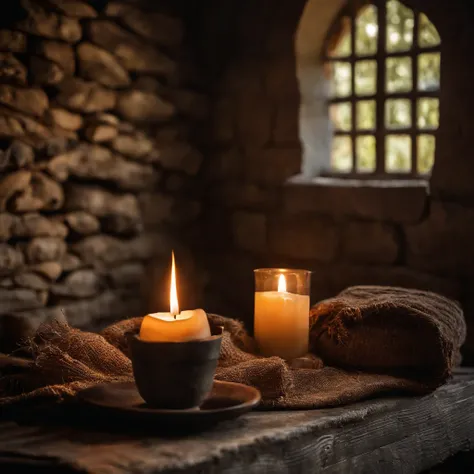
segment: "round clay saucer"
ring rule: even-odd
[[[101,384],[82,391],[78,394],[78,398],[90,408],[95,408],[96,414],[105,417],[119,425],[126,420],[128,428],[132,424],[141,429],[156,428],[177,431],[185,429],[195,431],[203,430],[222,421],[236,418],[251,410],[259,404],[261,397],[260,392],[255,388],[241,384],[215,380],[211,392],[199,408],[177,410],[153,408],[147,405],[139,394],[134,382]]]

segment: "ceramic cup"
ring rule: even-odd
[[[198,407],[204,400],[211,390],[220,352],[223,328],[218,328],[212,331],[213,335],[207,338],[188,342],[150,342],[141,340],[138,335],[129,335],[130,351],[135,381],[140,394],[148,405],[162,409],[186,409]]]

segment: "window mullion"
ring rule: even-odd
[[[412,63],[412,86],[413,94],[411,100],[411,125],[412,129],[411,140],[411,171],[412,175],[416,175],[418,172],[418,149],[417,144],[418,140],[417,133],[417,103],[418,81],[418,42],[419,20],[419,12],[414,9],[414,16],[413,37],[411,53]]]
[[[357,7],[356,2],[353,2],[351,10],[351,81],[351,132],[352,154],[352,169],[355,173],[357,169],[357,159],[356,136],[356,113],[355,74],[356,50],[356,25]]]
[[[383,174],[385,171],[385,125],[384,121],[385,99],[386,68],[385,61],[386,25],[386,2],[383,0],[378,2],[377,17],[378,28],[377,51],[377,90],[376,94],[377,98],[376,103],[376,174]]]

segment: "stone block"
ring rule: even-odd
[[[390,180],[382,181],[372,181],[329,178],[323,178],[307,179],[302,177],[291,180],[284,188],[284,210],[289,213],[311,212],[331,215],[337,217],[349,216],[364,219],[388,221],[406,223],[415,223],[422,219],[427,203],[427,182]]]
[[[144,133],[138,132],[131,134],[120,134],[114,139],[111,145],[114,150],[123,155],[139,161],[148,162],[157,161],[159,153],[154,153],[155,144]]]
[[[76,270],[85,266],[84,262],[83,262],[77,256],[70,253],[66,253],[59,262],[64,272],[70,272]]]
[[[105,50],[90,43],[82,43],[78,46],[77,51],[79,66],[79,73],[83,78],[97,82],[107,87],[116,88],[120,88],[128,86],[131,81],[128,73],[126,69],[122,67],[112,54]]]
[[[76,211],[65,214],[62,218],[64,222],[69,228],[73,232],[80,235],[91,235],[99,232],[100,228],[100,223],[98,219],[90,213],[83,211]]]
[[[116,103],[116,96],[114,92],[101,86],[94,82],[87,82],[77,78],[69,78],[61,83],[56,100],[58,104],[69,109],[82,113],[87,113],[100,112],[114,108]]]
[[[29,59],[29,71],[32,84],[36,86],[46,86],[58,84],[64,79],[64,73],[60,66],[49,60],[38,56],[31,56]]]
[[[4,178],[0,179],[0,211],[6,211],[11,199],[15,197],[17,194],[25,192],[31,181],[32,173],[28,171],[22,171],[24,170],[11,173],[7,174]]]
[[[36,237],[29,242],[25,247],[25,253],[27,261],[32,264],[50,261],[60,261],[65,254],[67,249],[66,243],[62,239],[53,237]]]
[[[113,17],[115,16],[119,17],[121,22],[138,35],[148,40],[155,42],[160,45],[171,47],[180,45],[183,39],[184,33],[184,27],[181,20],[178,18],[152,11],[144,11],[135,7],[116,2],[110,2],[106,8],[106,14]]]
[[[13,215],[8,213],[2,212],[0,215],[0,242],[9,240],[11,238],[13,225],[17,217]]]
[[[75,71],[75,65],[76,59],[74,50],[72,46],[66,43],[57,41],[47,40],[38,40],[33,43],[33,52],[38,55],[43,57],[59,65],[66,75],[74,75]]]
[[[100,277],[92,270],[83,269],[75,271],[66,276],[64,280],[51,286],[51,294],[57,297],[64,297],[77,299],[94,297],[104,289],[104,285]]]
[[[348,260],[354,262],[370,264],[390,264],[395,263],[399,255],[399,238],[393,225],[377,222],[360,222],[353,221],[345,224],[342,229],[342,241],[343,257]]]
[[[77,19],[57,14],[44,10],[38,3],[33,0],[21,0],[22,6],[28,11],[28,17],[17,23],[17,28],[22,31],[30,34],[52,39],[57,39],[72,43],[79,41],[82,35],[82,27]]]
[[[115,126],[101,123],[92,123],[87,126],[84,132],[85,137],[90,141],[94,143],[99,143],[112,141],[116,138],[118,131]]]
[[[16,275],[15,275],[13,279],[16,285],[22,288],[26,288],[34,290],[48,290],[50,286],[49,282],[39,275],[35,273],[31,272],[22,272]]]
[[[409,267],[442,275],[464,276],[474,274],[474,247],[472,243],[474,236],[474,208],[465,207],[454,203],[445,203],[438,201],[432,201],[428,218],[416,225],[405,227],[407,247],[407,262]]]
[[[0,29],[0,51],[7,52],[23,53],[26,52],[27,46],[27,39],[25,34],[21,32],[17,31],[13,31],[4,29]]]
[[[130,90],[120,94],[118,99],[117,108],[118,113],[125,119],[134,122],[159,122],[167,120],[173,117],[176,111],[175,107],[170,103],[153,94],[137,90]]]
[[[230,148],[232,149],[217,150],[207,156],[203,165],[206,177],[209,180],[215,181],[230,180],[234,180],[242,178],[243,172],[244,158],[241,153],[237,148]]]
[[[283,215],[281,216],[272,218],[269,223],[268,236],[269,247],[271,251],[281,256],[302,259],[307,259],[325,262],[333,261],[336,258],[339,246],[339,234],[337,226],[333,221],[329,219],[303,215],[295,216]]]
[[[58,279],[62,272],[62,267],[60,263],[56,262],[43,262],[38,264],[30,266],[28,269],[52,282]]]
[[[26,167],[33,164],[35,157],[35,153],[32,146],[29,145],[20,140],[13,140],[9,147],[5,151],[2,156],[0,170],[7,169],[17,169]]]
[[[18,60],[13,54],[8,52],[2,53],[0,51],[0,80],[3,82],[9,82],[21,85],[25,85],[27,81],[27,72],[26,68],[23,63]]]
[[[30,140],[43,141],[51,138],[51,131],[45,126],[28,116],[2,107],[0,107],[0,136],[11,138],[12,137],[24,137]]]
[[[93,18],[97,16],[97,13],[92,6],[85,2],[80,1],[76,0],[48,0],[49,3],[53,5],[57,10],[65,15],[73,17],[82,18]]]
[[[64,200],[64,193],[61,185],[41,172],[33,172],[30,183],[22,193],[13,197],[11,206],[14,211],[21,212],[26,212],[40,210],[52,211],[57,210],[62,207]]]
[[[111,284],[112,288],[119,288],[136,287],[140,286],[144,276],[146,275],[146,270],[144,265],[140,263],[127,263],[113,268],[108,272],[107,277]]]
[[[213,200],[215,200],[225,207],[253,210],[270,210],[279,207],[279,194],[276,188],[263,187],[259,185],[251,183],[247,183],[239,181],[231,181],[209,189],[209,194]]]
[[[249,181],[270,186],[278,186],[283,184],[286,180],[300,171],[301,163],[301,151],[298,145],[293,148],[272,148],[250,151],[246,154],[244,163],[245,169],[245,176]]]
[[[41,117],[49,106],[49,101],[45,92],[40,89],[22,89],[6,84],[0,84],[0,103],[8,107],[10,107],[23,113],[39,117]]]
[[[123,66],[129,71],[146,74],[170,76],[174,74],[176,69],[175,63],[147,41],[142,41],[139,37],[134,34],[129,32],[112,21],[104,20],[92,20],[87,26],[87,36],[90,41],[107,50],[113,54]]]
[[[53,218],[51,218],[35,213],[29,213],[15,218],[11,231],[13,237],[18,238],[49,237],[65,238],[68,234],[68,229],[64,224]]]
[[[48,293],[44,291],[37,291],[29,289],[0,289],[0,314],[5,314],[13,312],[39,308],[45,306]]]
[[[0,276],[4,276],[8,275],[12,273],[24,265],[24,257],[22,252],[16,248],[13,247],[6,244],[0,244]]]
[[[45,117],[48,123],[66,130],[75,131],[79,130],[83,124],[83,119],[81,115],[74,113],[62,108],[50,108],[46,113]]]
[[[295,144],[299,143],[299,114],[300,98],[297,94],[296,96],[278,100],[275,106],[276,110],[275,115],[274,125],[272,133],[273,142],[277,144]]]
[[[263,214],[241,211],[233,214],[232,219],[232,231],[234,243],[239,249],[255,252],[262,252],[267,250],[267,217]]]

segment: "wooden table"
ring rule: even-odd
[[[0,472],[10,474],[21,472],[118,474],[139,473],[228,473],[257,474],[298,472],[305,473],[405,473],[417,473],[436,465],[457,452],[472,449],[474,445],[474,369],[465,369],[458,372],[453,381],[427,396],[418,398],[387,398],[368,401],[345,407],[310,411],[254,412],[234,421],[224,423],[208,432],[187,437],[171,438],[114,433],[110,434],[90,430],[56,427],[20,426],[12,422],[0,422]]]

